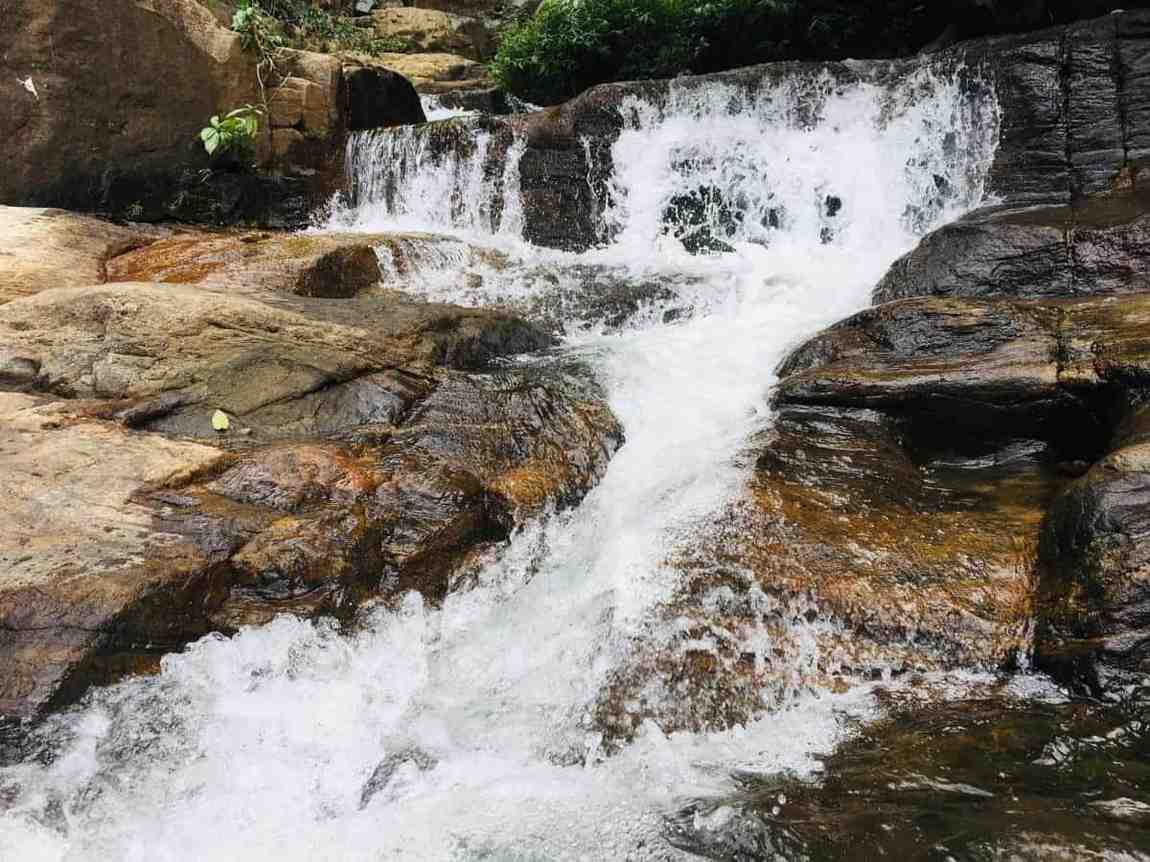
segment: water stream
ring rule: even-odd
[[[581,255],[538,249],[522,241],[516,164],[523,147],[512,147],[502,176],[483,172],[484,139],[467,155],[434,159],[413,129],[360,136],[350,153],[358,203],[333,215],[331,226],[364,231],[431,231],[454,239],[432,242],[408,277],[408,288],[429,298],[468,303],[514,302],[602,275],[667,286],[637,314],[612,326],[569,320],[562,352],[586,361],[601,381],[628,437],[601,483],[577,509],[525,524],[470,589],[431,609],[411,594],[399,612],[370,609],[355,633],[287,617],[228,639],[212,636],[164,660],[162,674],[99,691],[44,729],[59,755],[0,770],[0,859],[65,860],[686,859],[664,839],[663,817],[686,799],[729,790],[731,770],[810,772],[845,732],[845,717],[872,715],[877,708],[864,685],[839,696],[789,689],[785,708],[729,732],[665,735],[652,723],[618,755],[606,756],[589,712],[596,694],[677,583],[668,554],[695,541],[701,524],[740,491],[749,469],[739,452],[770,419],[766,400],[776,362],[806,336],[869,303],[869,290],[887,266],[928,230],[979,204],[999,131],[994,99],[973,96],[955,79],[923,68],[894,84],[840,83],[815,75],[764,87],[753,99],[716,85],[676,91],[662,109],[631,98],[620,107],[626,125],[613,149],[614,172],[603,227],[612,242]]]

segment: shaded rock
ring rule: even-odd
[[[141,232],[60,210],[0,206],[0,234],[4,242],[4,253],[0,255],[0,303],[47,289],[95,284],[105,280],[105,262],[143,240]]]
[[[426,122],[426,118],[418,94],[410,81],[398,72],[378,66],[345,66],[344,71],[347,106],[347,131],[355,131]]]
[[[1150,252],[1150,216],[1146,216],[1147,202],[1142,195],[1122,194],[1088,197],[1068,207],[980,211],[940,228],[922,240],[916,248],[894,264],[875,289],[874,300],[879,303],[912,296],[1009,297],[1032,298],[1132,292],[1150,289],[1150,271],[1145,262]]]
[[[748,860],[766,858],[868,860],[879,858],[934,859],[1096,860],[1145,857],[1148,845],[1137,819],[1144,819],[1145,771],[1141,762],[1150,748],[1146,722],[1135,713],[1094,704],[1021,697],[1005,683],[979,685],[959,698],[932,691],[924,678],[911,691],[878,689],[878,699],[890,714],[863,726],[822,763],[822,770],[808,782],[785,775],[741,771],[734,776],[737,788],[723,797],[697,800],[668,817],[663,832],[671,845],[711,859]]]
[[[258,222],[271,225],[289,222],[301,196],[311,206],[330,195],[340,173],[338,141],[343,132],[340,61],[323,55],[284,51],[276,63],[287,84],[280,92],[269,86],[272,108],[256,146],[261,166],[295,174],[295,183],[270,182],[265,178],[220,178],[204,184],[198,174],[210,164],[197,135],[209,118],[245,104],[262,103],[254,54],[242,50],[240,36],[221,24],[209,9],[194,0],[115,0],[95,6],[53,1],[21,4],[0,22],[0,41],[7,45],[0,68],[0,131],[9,145],[8,168],[0,179],[0,202],[116,212],[136,220],[164,218]],[[273,133],[277,128],[298,130],[305,139],[285,149],[285,136],[273,147]],[[97,65],[108,74],[91,74]]]
[[[478,61],[486,60],[494,54],[494,40],[486,26],[479,20],[435,10],[410,7],[383,8],[372,13],[373,27],[380,38],[403,43],[407,53],[453,53]]]
[[[1112,450],[1052,504],[1042,535],[1043,576],[1039,604],[1039,624],[1036,649],[1041,666],[1094,696],[1125,697],[1150,676],[1150,445],[1150,414],[1142,404],[1135,404],[1121,426]]]

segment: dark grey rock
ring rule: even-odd
[[[344,71],[348,132],[427,122],[420,98],[411,82],[397,72],[382,67],[345,67]]]
[[[996,208],[975,212],[926,236],[916,248],[895,263],[875,288],[873,297],[876,304],[914,296],[1041,298],[1136,292],[1150,288],[1150,202],[1142,194],[1124,193],[1083,199],[1070,206],[1011,210]]]

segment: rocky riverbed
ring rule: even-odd
[[[211,11],[190,0],[120,0],[99,14],[24,3],[0,98],[15,167],[0,178],[0,668],[0,822],[84,858],[137,846],[142,798],[162,798],[163,848],[207,802],[255,798],[251,846],[226,821],[219,840],[256,854],[274,849],[299,804],[303,849],[384,821],[385,844],[335,845],[357,859],[386,845],[413,858],[506,852],[596,858],[770,858],[1149,859],[1146,706],[1150,684],[1150,389],[1150,13],[1134,10],[1047,31],[961,43],[927,59],[759,66],[717,75],[599,87],[548,111],[427,123],[415,89],[482,91],[494,9],[379,9],[370,26],[409,43],[403,62],[287,51],[254,174],[206,170],[194,139],[203,114],[257,96],[252,59]],[[90,31],[120,32],[119,73],[81,87]],[[836,730],[768,757],[791,715]],[[282,766],[277,786],[238,786],[219,763]],[[602,801],[622,814],[608,844],[585,811]],[[331,751],[312,732],[325,721],[351,742]],[[462,72],[416,67],[458,50]],[[345,705],[340,717],[314,713],[327,697]],[[304,789],[277,807],[279,784]]]

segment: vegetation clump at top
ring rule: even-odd
[[[370,25],[370,19],[358,19],[337,15],[306,0],[238,0],[231,27],[245,37],[245,45],[256,41],[254,34],[258,34],[260,41],[282,47],[323,52],[353,51],[373,55],[401,51],[404,45],[395,41],[379,37]],[[262,46],[253,45],[258,51]]]
[[[596,84],[613,81],[672,77],[685,73],[702,74],[770,61],[892,57],[914,53],[929,44],[988,33],[1032,29],[1105,13],[1123,5],[1115,0],[871,0],[545,0],[535,14],[521,19],[505,30],[491,70],[501,85],[516,96],[542,104],[556,104]]]

